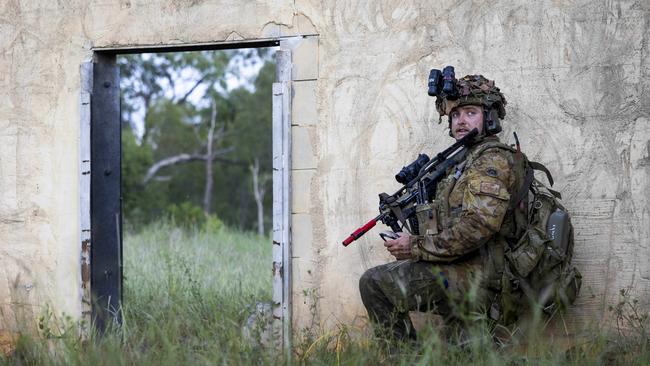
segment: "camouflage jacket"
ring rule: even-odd
[[[496,289],[500,288],[500,280],[503,269],[503,251],[505,247],[505,240],[514,230],[514,219],[506,216],[510,203],[510,196],[514,195],[520,180],[515,175],[514,162],[514,153],[498,140],[497,136],[491,136],[471,147],[466,154],[466,158],[462,163],[448,171],[446,177],[438,184],[434,206],[437,218],[437,229],[434,234],[411,236],[411,243],[413,259],[442,263],[461,263],[471,271],[475,269],[483,273],[488,286]],[[485,144],[498,145],[485,149]]]

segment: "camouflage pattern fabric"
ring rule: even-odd
[[[451,262],[476,251],[481,247],[495,234],[500,231],[509,203],[511,193],[515,190],[516,179],[513,171],[514,157],[512,153],[504,149],[494,148],[486,150],[479,156],[473,159],[471,157],[473,150],[479,150],[481,145],[498,138],[489,136],[480,143],[473,146],[468,155],[473,162],[459,175],[456,171],[452,171],[439,183],[436,197],[440,234],[433,236],[412,236],[412,246],[414,258],[437,262]]]
[[[399,340],[416,339],[416,334],[408,312],[416,310],[426,312],[430,311],[443,316],[446,324],[455,325],[463,316],[459,314],[468,308],[465,302],[465,295],[472,289],[471,276],[467,275],[472,272],[472,268],[463,264],[451,265],[439,265],[427,261],[401,260],[374,267],[366,271],[361,278],[359,283],[362,300],[366,308],[370,319],[376,327],[376,333],[381,338],[385,337]]]
[[[467,105],[480,105],[487,109],[494,107],[497,108],[499,118],[503,119],[506,114],[505,107],[507,103],[505,97],[495,85],[494,80],[489,80],[482,75],[467,75],[456,81],[456,87],[458,90],[458,95],[453,97],[437,97],[436,102],[436,108],[440,116],[449,115],[454,108]]]
[[[464,162],[448,171],[446,177],[439,183],[435,200],[438,220],[437,234],[411,236],[412,260],[395,262],[369,269],[360,279],[360,289],[363,302],[367,309],[371,320],[383,328],[392,330],[392,336],[399,339],[416,336],[408,317],[408,310],[431,310],[450,320],[459,318],[458,309],[466,311],[486,310],[499,292],[503,270],[503,251],[505,247],[505,240],[515,228],[512,218],[506,216],[511,195],[515,192],[518,182],[513,171],[514,159],[513,153],[506,148],[493,147],[483,150],[483,144],[498,144],[498,137],[492,136],[471,147]],[[482,150],[481,154],[477,157],[471,153]],[[469,293],[473,294],[472,298],[467,298]],[[468,300],[471,304],[462,304]]]

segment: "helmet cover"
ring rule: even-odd
[[[489,80],[481,75],[467,75],[462,78],[455,81],[458,92],[458,96],[438,96],[436,100],[436,108],[440,116],[449,115],[451,111],[455,108],[467,105],[480,105],[486,110],[496,108],[500,119],[504,118],[506,113],[505,109],[506,101],[504,95],[501,93],[499,88],[495,86],[493,80]]]

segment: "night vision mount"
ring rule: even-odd
[[[456,84],[455,71],[453,66],[446,66],[442,71],[435,69],[431,69],[428,81],[428,95],[433,97],[434,96],[452,100],[459,98],[459,93]]]

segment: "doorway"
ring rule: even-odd
[[[100,331],[122,322],[122,302],[124,279],[123,267],[124,201],[122,189],[123,176],[122,145],[120,137],[122,133],[119,74],[117,59],[118,55],[154,52],[179,52],[205,50],[235,49],[247,47],[274,47],[282,45],[280,40],[271,41],[168,47],[96,50],[93,62],[82,65],[80,178],[81,198],[82,284],[84,316]],[[272,86],[273,174],[272,178],[273,212],[272,226],[273,230],[273,313],[276,320],[274,334],[287,347],[290,339],[290,272],[287,268],[290,256],[289,235],[290,214],[289,207],[290,145],[290,102],[291,52],[280,49],[276,54],[275,81]]]

